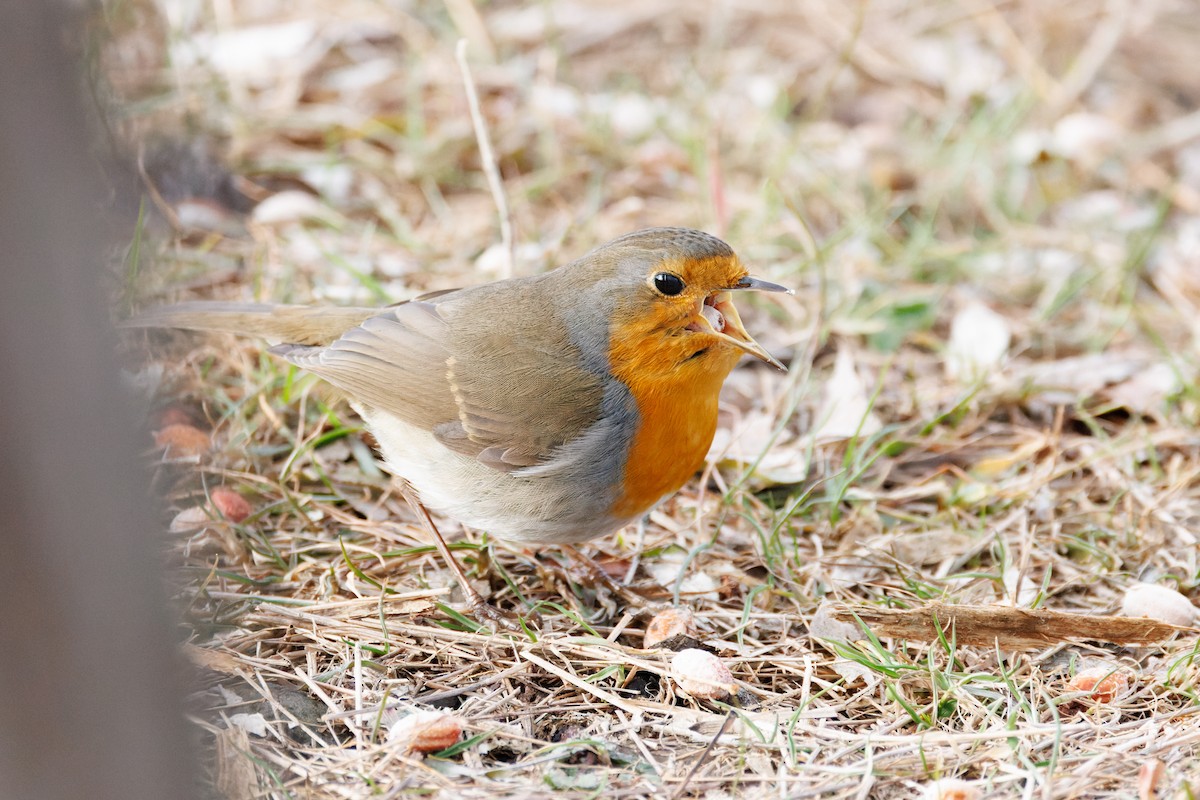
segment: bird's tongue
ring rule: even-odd
[[[718,333],[724,332],[726,322],[725,317],[722,312],[712,305],[706,304],[701,307],[701,314],[713,328]]]
[[[700,308],[700,315],[704,322],[696,320],[688,326],[691,330],[702,331],[706,323],[711,327],[711,331],[739,349],[782,370],[786,370],[782,364],[772,357],[756,343],[745,330],[732,299],[730,291],[722,291],[709,296]]]

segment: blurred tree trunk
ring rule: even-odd
[[[137,473],[135,428],[130,400],[119,389],[102,279],[108,244],[99,218],[103,196],[80,102],[81,70],[68,53],[72,20],[64,1],[0,1],[0,317],[0,633],[0,798],[182,799],[196,795],[180,701],[179,667],[149,514],[146,483]]]

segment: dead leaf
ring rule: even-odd
[[[1155,800],[1158,796],[1157,785],[1161,780],[1165,771],[1164,763],[1157,759],[1151,759],[1142,763],[1138,771],[1137,781],[1138,795],[1139,800]]]
[[[242,674],[248,671],[248,667],[240,662],[232,655],[226,652],[212,650],[191,645],[183,645],[185,656],[196,666],[225,674]]]
[[[774,415],[759,411],[750,411],[740,418],[731,429],[718,429],[709,452],[709,460],[723,465],[744,468],[753,464],[755,468],[750,481],[751,488],[757,490],[773,486],[798,484],[806,479],[810,466],[810,447],[803,441],[799,441],[784,433],[776,435],[777,422]]]
[[[1177,370],[1167,363],[1158,363],[1146,367],[1124,381],[1108,388],[1103,394],[1112,403],[1135,413],[1158,417],[1164,410],[1167,399],[1183,391],[1183,383]]]
[[[1005,596],[1001,602],[1005,605],[1010,605],[1022,608],[1028,608],[1032,606],[1042,591],[1042,587],[1037,581],[1030,578],[1026,571],[1014,565],[1010,565],[1003,570],[1002,580],[1005,591]]]
[[[857,371],[854,357],[849,347],[843,346],[837,352],[833,371],[825,383],[823,401],[817,416],[818,424],[811,436],[816,442],[821,443],[871,435],[882,428],[879,418],[871,412],[871,402],[867,384]]]
[[[1052,404],[1072,404],[1082,398],[1093,397],[1106,387],[1127,380],[1146,367],[1146,360],[1139,357],[1106,352],[1049,361],[1011,365],[1008,370],[1010,378],[1006,383],[1006,391],[1015,395],[1032,394]]]
[[[867,548],[889,552],[899,562],[912,566],[920,566],[939,563],[948,558],[957,556],[967,551],[972,546],[972,538],[963,532],[948,528],[906,533],[900,535],[888,534],[868,539],[864,544]]]
[[[214,521],[204,507],[196,506],[181,511],[173,518],[168,527],[168,531],[173,534],[186,533],[193,533],[210,526]]]
[[[216,770],[215,787],[218,793],[227,800],[253,800],[259,796],[260,782],[257,768],[250,754],[250,744],[247,732],[241,728],[235,727],[219,731],[215,737],[215,747],[216,751],[215,766]]]
[[[834,648],[829,647],[829,643],[849,643],[862,638],[863,633],[860,627],[853,621],[842,621],[835,617],[833,609],[837,604],[822,600],[808,626],[809,637],[817,643],[836,653]],[[864,665],[845,658],[839,658],[829,666],[849,685],[865,684],[871,685],[879,680],[879,676]]]
[[[675,551],[664,554],[654,561],[645,564],[646,571],[661,585],[673,590],[678,580],[680,595],[691,599],[706,599],[716,602],[719,598],[717,592],[720,582],[704,571],[693,571],[680,578],[680,573],[687,563],[685,555]]]
[[[254,221],[263,225],[276,225],[312,219],[331,219],[336,215],[317,198],[307,192],[292,190],[277,193],[258,204],[251,215]]]
[[[228,30],[217,34],[202,34],[181,40],[176,47],[174,59],[180,66],[203,63],[228,76],[266,83],[277,78],[280,65],[287,64],[293,69],[298,69],[298,60],[317,39],[318,29],[313,20],[295,20],[280,23],[251,26]]]
[[[260,713],[238,713],[230,716],[229,720],[232,725],[242,729],[248,733],[255,736],[262,737],[267,735],[269,728],[266,718]]]

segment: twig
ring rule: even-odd
[[[511,215],[504,192],[501,178],[479,102],[478,96],[466,56],[467,46],[467,39],[463,38],[458,41],[456,48],[456,56],[462,75],[480,155],[482,167],[495,203],[497,207],[502,242],[506,256],[501,272],[501,278],[511,277],[514,263],[514,248]]]
[[[1179,117],[1174,118],[1147,133],[1135,137],[1125,148],[1125,155],[1143,158],[1148,158],[1167,150],[1183,146],[1200,137],[1200,109]]]
[[[137,157],[137,167],[139,176],[152,201],[175,231],[183,231],[184,227],[173,207],[165,199],[161,194],[146,170],[144,160],[144,146],[139,146]]]
[[[606,703],[623,710],[632,715],[639,715],[639,709],[634,705],[611,693],[591,684],[537,656],[528,650],[523,650],[521,656],[530,662],[555,675],[565,682],[576,687]]]
[[[709,137],[707,149],[709,191],[715,220],[716,233],[719,237],[723,237],[727,234],[728,220],[728,207],[725,190],[722,164],[720,153],[719,134],[714,130]]]

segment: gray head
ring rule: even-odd
[[[787,291],[782,287],[752,278],[729,244],[709,234],[685,228],[653,228],[630,233],[609,242],[545,277],[557,283],[553,294],[567,318],[575,321],[570,334],[592,369],[616,372],[619,365],[613,362],[620,343],[627,359],[635,349],[648,370],[659,371],[673,369],[674,365],[701,359],[690,367],[700,367],[715,357],[725,373],[743,352],[783,368],[747,334],[732,303],[732,292],[742,289]]]

